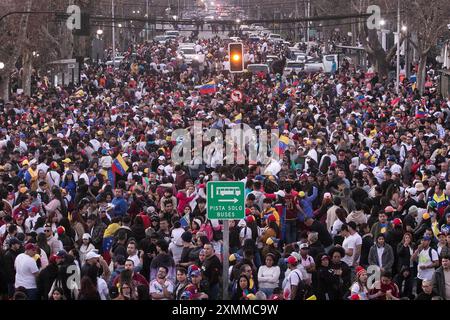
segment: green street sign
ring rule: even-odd
[[[207,182],[207,213],[208,219],[233,220],[245,219],[245,201],[244,182],[234,182],[218,181],[216,182]]]

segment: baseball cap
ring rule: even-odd
[[[298,262],[297,258],[296,258],[293,256],[289,256],[287,259],[287,263],[293,265],[297,264]]]
[[[33,250],[37,251],[38,249],[38,248],[35,244],[31,243],[29,243],[25,245],[25,250]]]
[[[62,258],[66,257],[67,253],[65,250],[59,250],[56,254],[57,257]]]
[[[86,256],[86,260],[95,259],[93,258],[98,258],[101,256],[95,252],[91,251],[87,253]]]
[[[398,218],[395,218],[393,221],[393,225],[396,226],[402,225],[402,220]]]
[[[91,237],[89,233],[84,233],[82,237],[83,240],[89,240]]]
[[[426,236],[423,237],[423,240],[426,241],[431,241],[431,237],[426,235]]]
[[[11,237],[13,238],[10,238],[8,243],[9,243],[10,246],[17,244],[20,244],[21,246],[22,242],[20,240],[15,237]]]
[[[387,213],[390,213],[395,212],[395,209],[391,206],[387,206],[384,211]]]
[[[194,277],[199,276],[201,275],[201,271],[199,267],[195,265],[191,265],[189,268],[188,273],[189,277]]]
[[[327,192],[328,193],[324,193],[324,198],[327,199],[331,199],[332,197],[331,193]]]
[[[300,244],[299,248],[302,249],[309,249],[309,245],[307,243],[303,243],[301,244]]]

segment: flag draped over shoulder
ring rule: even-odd
[[[129,167],[128,166],[125,162],[120,154],[115,158],[115,159],[112,164],[112,171],[117,174],[121,175],[125,175],[126,171],[128,171]]]
[[[282,156],[288,147],[289,143],[289,138],[287,136],[283,135],[281,135],[279,139],[279,145],[277,151],[277,153]]]
[[[211,94],[216,92],[216,85],[214,81],[214,80],[202,85],[198,88],[201,95],[202,94]]]

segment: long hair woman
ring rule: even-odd
[[[368,292],[369,292],[367,285],[367,280],[368,278],[366,270],[362,267],[358,266],[355,271],[356,271],[356,279],[355,281],[352,285],[350,289],[350,296],[358,295],[359,300],[369,300],[369,296]]]
[[[79,294],[78,300],[101,300],[101,299],[96,286],[93,282],[89,276],[83,276],[81,280],[81,286]]]
[[[246,296],[250,293],[249,286],[249,282],[250,284],[249,278],[245,275],[240,275],[239,279],[238,280],[238,284],[237,289],[235,293],[232,298],[232,300],[241,300],[246,298]]]
[[[50,214],[54,212],[56,212],[61,219],[61,217],[67,217],[67,207],[63,198],[62,193],[60,188],[56,186],[55,185],[52,189],[52,200],[47,204],[43,204],[45,209],[49,215]]]

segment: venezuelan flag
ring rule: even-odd
[[[233,122],[233,123],[238,124],[242,123],[242,113],[240,113],[234,117]]]
[[[279,143],[278,152],[279,155],[283,155],[287,148],[288,148],[289,142],[289,138],[287,136],[283,135],[281,135],[279,139]]]
[[[106,172],[107,178],[110,182],[110,184],[114,189],[115,187],[115,172],[111,169],[110,169]]]
[[[417,109],[416,112],[416,116],[415,114],[416,119],[420,119],[425,118],[427,113],[426,112],[424,109]]]
[[[211,81],[199,87],[199,90],[200,94],[211,94],[216,92],[216,85],[214,81]]]
[[[126,171],[128,171],[129,167],[128,166],[125,162],[120,154],[119,154],[113,162],[112,165],[112,170],[113,172],[121,175],[125,175]]]

